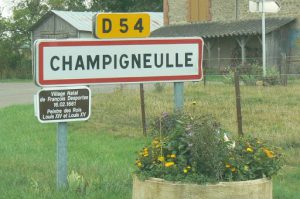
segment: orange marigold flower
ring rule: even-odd
[[[166,162],[165,165],[165,167],[170,167],[174,165],[176,163],[172,162]]]
[[[264,153],[265,153],[268,158],[274,158],[275,157],[274,152],[269,150],[265,148],[263,148]]]

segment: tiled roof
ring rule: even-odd
[[[57,15],[58,16],[64,20],[72,26],[78,30],[92,32],[92,19],[96,12],[81,12],[65,11],[51,10],[35,24],[31,27],[31,30],[35,29],[44,19],[53,14]],[[163,26],[163,13],[161,12],[147,12],[150,16],[151,22],[150,27],[151,31],[153,31]]]
[[[151,37],[181,37],[196,36],[200,36],[204,38],[210,38],[231,36],[254,35],[260,35],[262,32],[262,23],[261,19],[253,19],[249,20],[242,20],[226,22],[216,22],[196,23],[190,24],[172,25],[163,27],[156,30],[152,32]],[[269,33],[281,27],[290,23],[296,19],[294,18],[267,18],[266,21],[266,33]]]

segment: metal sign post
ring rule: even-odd
[[[265,31],[266,33],[265,26],[265,7],[264,9],[265,5],[264,0],[262,0],[262,50],[263,66],[263,77],[266,77],[266,35]]]
[[[262,14],[262,55],[263,73],[263,77],[267,76],[266,75],[266,29],[265,14],[268,13],[276,13],[280,11],[280,7],[279,3],[275,0],[249,0],[249,11],[254,13],[261,12]]]
[[[182,82],[175,82],[174,85],[174,110],[175,112],[182,111],[183,111],[184,101],[184,83]]]
[[[35,98],[35,109],[36,115],[38,119],[41,123],[57,123],[57,189],[65,188],[67,185],[67,177],[68,173],[67,158],[67,133],[68,131],[67,126],[67,122],[72,121],[83,121],[87,120],[90,116],[91,110],[91,92],[89,88],[84,86],[77,86],[72,87],[62,87],[44,88],[38,92]]]
[[[57,188],[62,189],[60,188],[65,188],[67,185],[67,176],[68,172],[67,159],[68,155],[67,154],[67,123],[65,122],[59,122],[57,126]]]

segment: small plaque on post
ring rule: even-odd
[[[41,90],[37,93],[36,106],[38,120],[42,123],[64,122],[75,121],[82,121],[86,120],[90,117],[91,109],[91,90],[87,87],[60,87],[58,88],[46,88]]]

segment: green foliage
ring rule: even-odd
[[[8,19],[0,18],[0,79],[9,78],[30,78],[32,69],[31,68],[31,40],[30,27],[43,15],[47,12],[48,8],[46,4],[41,0],[24,0],[19,2],[13,9],[13,16]]]
[[[165,83],[155,83],[154,86],[156,92],[162,92],[163,91],[165,87]]]
[[[208,176],[208,177],[217,181],[221,181],[223,176],[224,170],[224,161],[228,156],[228,149],[230,142],[224,142],[224,133],[223,133],[219,123],[210,115],[205,115],[193,119],[189,132],[190,130],[191,138],[190,136],[191,149],[191,153],[193,161],[195,165],[195,169],[199,172]]]
[[[226,169],[224,178],[227,180],[232,180],[237,181],[241,180],[256,179],[264,177],[270,177],[276,174],[283,165],[282,156],[279,149],[264,142],[256,138],[250,137],[240,137],[236,142],[236,146],[229,151],[229,157],[226,161],[225,165]]]
[[[275,85],[279,85],[281,82],[279,73],[277,69],[273,67],[267,67],[266,70],[266,77],[263,77],[263,71],[261,66],[256,64],[252,64],[254,65],[248,65],[245,67],[239,67],[235,69],[237,69],[240,76],[240,81],[244,83],[246,85],[256,85],[257,81],[263,81],[264,86]],[[230,69],[229,69],[227,74],[223,76],[225,77],[224,78],[223,82],[229,84],[233,84],[234,82],[234,70]]]
[[[59,10],[77,11],[86,11],[87,9],[87,7],[84,0],[48,0],[48,4],[50,8],[50,9]]]
[[[70,174],[67,176],[68,184],[68,189],[82,195],[86,194],[87,189],[89,184],[88,183],[84,178],[84,177],[73,170],[72,170]]]
[[[161,0],[150,0],[152,1],[146,0],[121,0],[123,1],[117,0],[92,0],[90,10],[93,11],[103,11],[124,12],[137,12],[148,11],[157,12],[157,11],[161,12],[163,7],[163,1]]]
[[[211,115],[197,116],[192,116],[188,114],[177,113],[172,115],[164,113],[158,118],[156,118],[153,124],[153,138],[152,143],[141,150],[135,163],[138,169],[136,173],[144,178],[151,177],[155,177],[175,181],[185,181],[197,183],[248,180],[266,177],[270,177],[275,174],[282,166],[281,154],[275,148],[264,143],[254,138],[240,138],[235,142],[229,140],[226,133],[221,129],[220,125]]]
[[[266,76],[264,79],[263,77],[264,85],[268,86],[271,85],[279,85],[281,83],[279,71],[276,68],[272,67],[271,68],[267,68],[266,72]]]

